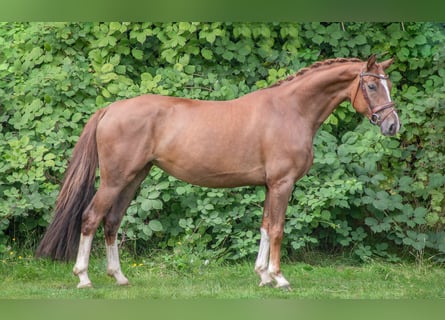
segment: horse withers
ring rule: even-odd
[[[290,284],[280,270],[280,253],[286,210],[295,182],[308,172],[313,160],[313,139],[319,127],[341,102],[349,100],[356,111],[362,114],[379,127],[383,135],[393,136],[400,130],[400,122],[390,95],[391,83],[384,71],[393,63],[392,59],[377,63],[374,55],[367,60],[339,58],[318,62],[271,86],[229,101],[205,101],[148,94],[130,99],[118,101],[96,112],[87,123],[75,147],[56,204],[54,217],[36,251],[37,257],[48,256],[57,260],[69,260],[78,255],[73,271],[79,278],[78,288],[91,286],[88,272],[89,257],[94,234],[100,223],[104,225],[107,259],[107,273],[115,278],[118,284],[125,285],[129,282],[121,271],[117,242],[117,234],[122,218],[141,183],[154,164],[176,178],[198,186],[211,187],[265,186],[266,194],[260,231],[261,237],[255,269],[260,278],[260,286],[274,284],[278,287],[289,288]],[[99,168],[100,182],[97,192],[94,187],[97,166]]]

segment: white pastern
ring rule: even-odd
[[[261,238],[260,243],[257,259],[255,265],[255,272],[259,275],[261,279],[260,286],[270,285],[273,280],[269,274],[268,267],[269,254],[270,246],[270,240],[266,230],[262,228],[260,230],[261,234]]]
[[[117,242],[116,241],[111,245],[107,245],[106,243],[106,250],[108,263],[107,270],[107,274],[114,277],[116,280],[117,284],[122,285],[128,285],[129,283],[128,279],[122,273],[120,264],[119,257]]]
[[[79,277],[80,281],[76,288],[87,288],[93,286],[88,276],[88,269],[89,259],[93,236],[85,236],[81,235],[79,245],[78,253],[76,262],[72,272]]]
[[[271,277],[275,280],[277,284],[276,285],[277,288],[282,288],[290,290],[290,284],[285,278],[282,273],[277,271],[277,269],[273,264],[271,261],[269,264],[269,268],[268,270]]]

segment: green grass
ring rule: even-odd
[[[105,258],[91,257],[89,274],[94,286],[90,289],[76,289],[78,279],[71,272],[73,264],[34,259],[31,254],[24,256],[15,253],[11,253],[0,259],[0,275],[1,283],[0,298],[27,299],[45,299],[49,298],[78,299],[195,299],[209,298],[228,299],[269,298],[292,299],[396,299],[400,298],[407,299],[415,298],[428,299],[445,298],[445,270],[443,266],[409,263],[392,264],[383,262],[372,262],[358,266],[352,264],[339,258],[325,257],[311,263],[283,263],[282,268],[283,272],[292,285],[292,292],[284,291],[280,289],[265,287],[258,287],[259,280],[253,270],[254,261],[233,263],[226,262],[222,264],[212,263],[186,268],[179,268],[163,256],[134,261],[132,257],[126,256],[122,259],[123,271],[131,282],[131,286],[123,287],[116,286],[113,280],[105,274]]]

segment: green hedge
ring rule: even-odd
[[[87,120],[94,111],[113,101],[150,92],[167,95],[204,99],[231,99],[269,85],[316,61],[339,56],[366,58],[372,53],[380,54],[382,59],[394,56],[396,60],[389,72],[394,85],[393,94],[403,126],[398,138],[381,137],[379,130],[355,113],[348,103],[344,103],[330,116],[317,135],[315,142],[315,162],[309,174],[297,183],[288,209],[283,249],[289,256],[305,248],[340,249],[364,260],[376,257],[394,260],[407,256],[422,258],[426,254],[442,261],[445,256],[445,145],[444,141],[445,105],[444,26],[432,23],[110,23],[0,23],[0,198],[0,252],[6,252],[13,238],[20,243],[34,246],[51,217],[56,195],[73,146]],[[129,208],[120,231],[124,246],[138,252],[139,248],[172,248],[178,257],[194,255],[199,259],[222,258],[237,259],[256,254],[264,195],[263,188],[213,189],[193,187],[154,169],[143,183],[139,193]]]

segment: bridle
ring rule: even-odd
[[[360,87],[365,99],[368,105],[368,109],[370,110],[371,115],[369,119],[372,125],[380,125],[391,113],[395,111],[394,106],[395,104],[391,101],[383,105],[373,106],[371,101],[366,90],[364,80],[363,82],[363,77],[368,76],[374,77],[379,79],[386,80],[390,77],[374,73],[366,72],[361,72],[359,76],[359,84],[357,87],[354,98],[352,101],[353,105],[355,101]],[[380,116],[380,112],[387,109],[391,110],[382,117]]]

